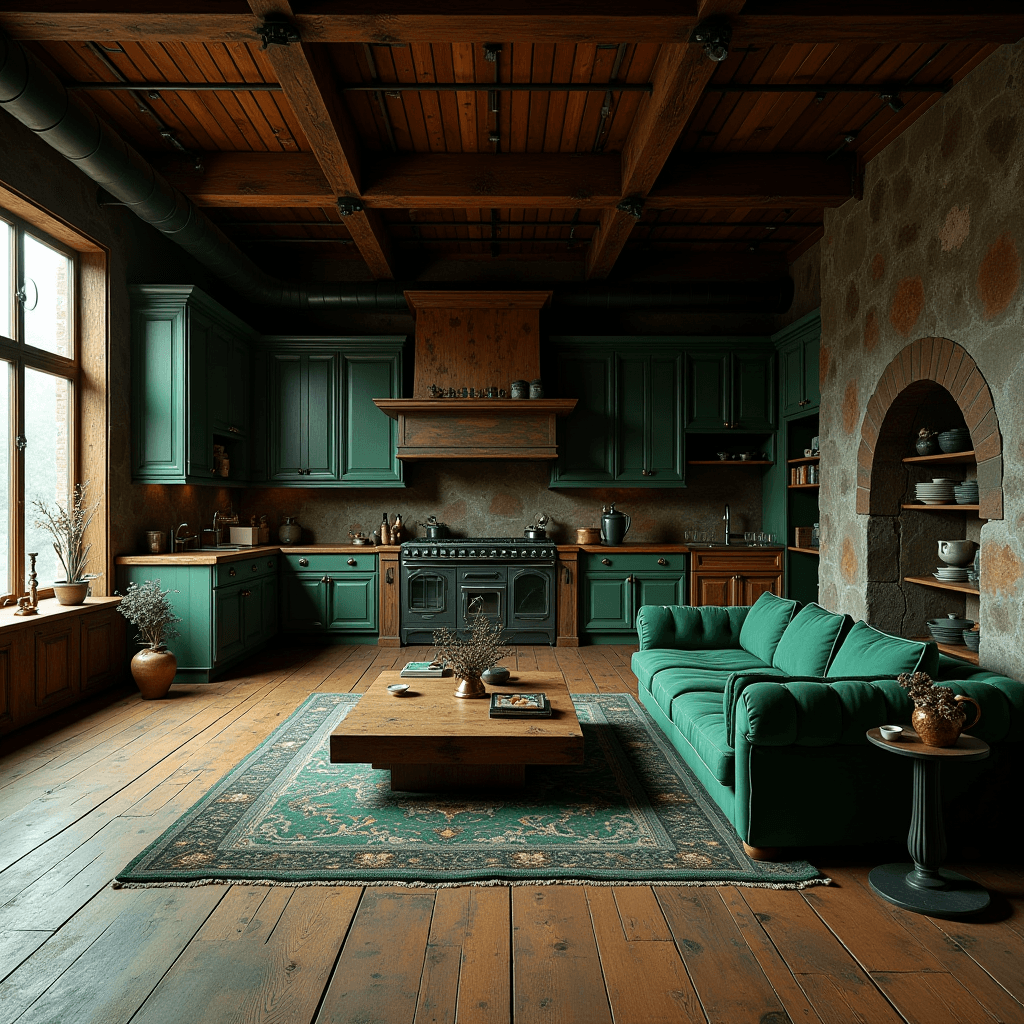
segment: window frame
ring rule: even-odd
[[[13,227],[10,260],[10,284],[13,304],[13,337],[8,337],[0,327],[0,359],[10,362],[9,455],[10,473],[9,477],[10,495],[8,534],[10,538],[10,577],[0,582],[0,604],[10,603],[27,592],[26,550],[24,525],[25,513],[25,450],[17,444],[25,430],[25,371],[29,368],[65,379],[70,383],[69,437],[70,469],[69,489],[81,479],[80,424],[80,389],[82,373],[81,302],[81,253],[75,248],[17,214],[4,205],[0,205],[0,220]],[[18,295],[20,269],[24,259],[24,240],[25,234],[65,255],[71,262],[69,307],[70,358],[28,345],[24,340],[24,311]],[[40,587],[37,592],[40,599],[53,597],[53,586]]]

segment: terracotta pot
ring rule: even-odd
[[[460,698],[483,698],[489,695],[484,685],[479,676],[466,676],[458,680],[458,685],[454,692],[454,696]]]
[[[963,729],[966,716],[962,708],[957,718],[953,719],[940,718],[929,709],[915,707],[912,716],[912,725],[923,743],[937,747],[949,747],[955,744]],[[974,728],[980,720],[981,714],[980,706],[971,698],[961,695],[954,697],[958,705],[966,702],[973,704],[977,715],[969,728]]]
[[[75,606],[84,604],[90,583],[88,580],[71,582],[61,581],[53,582],[54,593],[59,604],[66,606]]]
[[[131,662],[132,674],[143,698],[149,700],[165,698],[176,673],[177,663],[175,655],[166,649],[156,649],[145,647],[134,656]]]

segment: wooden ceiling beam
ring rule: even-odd
[[[363,169],[367,181],[360,196],[372,215],[374,209],[448,209],[492,207],[528,209],[613,209],[621,197],[619,161],[617,155],[583,154],[422,154],[374,162]],[[827,160],[822,154],[740,154],[722,153],[671,161],[647,196],[647,207],[663,209],[797,208],[839,205],[854,194],[854,159],[846,153]],[[200,206],[250,208],[330,208],[337,196],[312,153],[204,153],[202,171],[196,171],[193,158],[169,157],[153,161],[165,177]],[[350,229],[355,218],[349,215],[344,221]]]
[[[591,0],[584,12],[563,10],[548,0],[515,0],[500,7],[487,0],[452,0],[427,11],[421,0],[392,0],[386,6],[367,0],[361,11],[352,4],[341,14],[332,3],[310,4],[292,20],[305,42],[363,42],[373,44],[490,40],[543,43],[684,43],[698,20],[697,0],[635,0],[625,11],[620,0]],[[735,45],[848,42],[880,45],[910,42],[972,42],[1011,43],[1024,36],[1024,15],[1017,0],[983,0],[968,7],[959,0],[917,0],[901,3],[899,12],[883,10],[876,0],[848,0],[838,13],[805,13],[813,6],[800,0],[779,0],[762,13],[738,17],[733,25]],[[255,19],[242,0],[95,0],[88,3],[65,0],[20,0],[0,10],[0,27],[18,39],[80,41],[99,39],[138,41],[258,42]]]
[[[333,78],[322,49],[302,42],[268,46],[267,56],[298,121],[333,192],[336,197],[358,197],[360,192],[359,146],[340,98],[333,86]],[[373,276],[377,278],[394,278],[393,259],[389,238],[379,215],[370,210],[360,209],[346,216],[346,226]],[[248,0],[253,14],[260,19],[271,15],[294,16],[288,0]]]

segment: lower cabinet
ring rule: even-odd
[[[622,643],[635,636],[637,610],[644,604],[686,604],[686,578],[685,555],[679,552],[618,554],[614,548],[606,553],[580,552],[581,592],[581,629],[586,639],[593,643]]]
[[[752,549],[738,548],[732,551],[721,549],[691,551],[690,600],[691,605],[738,606],[752,605],[762,593],[782,594],[783,564],[783,548]]]
[[[126,626],[124,618],[117,612],[117,598],[90,598],[86,605],[60,609],[55,600],[41,602],[38,616],[14,618],[12,612],[0,612],[0,734],[8,732],[119,684],[126,678]]]
[[[361,555],[304,555],[282,555],[281,595],[280,608],[281,629],[285,632],[336,636],[350,642],[376,643],[378,626],[378,578],[375,554]]]

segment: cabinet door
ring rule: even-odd
[[[396,353],[377,355],[344,355],[342,365],[342,389],[344,408],[344,429],[342,449],[342,482],[400,485],[403,481],[402,463],[397,459],[397,420],[386,415],[373,404],[373,399],[398,397],[400,385],[400,356]]]
[[[646,479],[649,461],[650,417],[650,359],[645,356],[620,356],[616,356],[615,452],[615,478],[619,481],[638,481]]]
[[[82,616],[80,630],[80,675],[82,692],[90,692],[111,687],[121,680],[126,657],[125,634],[125,619],[114,610]]]
[[[272,422],[270,434],[270,479],[304,482],[337,480],[338,474],[337,372],[338,357],[335,352],[317,353],[276,352],[270,355],[270,395]]]
[[[35,633],[35,674],[34,701],[36,709],[55,707],[75,699],[78,693],[79,645],[79,624],[77,618],[63,620],[63,624],[43,628]]]
[[[243,594],[248,584],[242,583],[226,587],[216,588],[213,593],[214,635],[214,664],[220,663],[240,653],[244,648],[244,603],[246,599]]]
[[[337,391],[338,357],[336,353],[317,353],[303,356],[305,365],[303,433],[305,480],[338,480],[338,410]]]
[[[780,350],[779,355],[780,383],[780,397],[781,411],[784,416],[799,414],[804,408],[803,403],[805,396],[805,380],[803,360],[803,346],[798,342]]]
[[[562,352],[558,359],[558,395],[577,398],[577,404],[572,413],[558,422],[558,457],[552,471],[551,484],[570,484],[578,486],[597,485],[614,482],[614,423],[613,356],[611,352],[584,353]]]
[[[746,431],[773,431],[776,427],[775,402],[774,351],[757,351],[753,352],[738,352],[733,354],[732,381],[732,410],[730,422],[738,429]]]
[[[183,479],[186,472],[184,401],[185,380],[183,375],[185,335],[185,311],[183,307],[132,310],[132,394],[133,478],[139,480]]]
[[[606,573],[587,574],[584,578],[583,610],[584,630],[594,632],[613,630],[628,631],[632,626],[631,584],[627,582],[629,573]]]
[[[771,574],[745,575],[739,578],[736,582],[737,588],[736,603],[740,605],[753,605],[760,596],[765,593],[770,593],[776,596],[781,596],[781,590],[782,576],[778,573]]]
[[[262,581],[261,596],[262,626],[263,626],[262,638],[267,640],[278,633],[278,610],[279,586],[277,574],[265,577]]]
[[[685,577],[668,574],[650,574],[634,573],[634,619],[631,624],[635,627],[635,612],[641,605],[677,605],[686,603]]]
[[[647,462],[648,480],[655,483],[682,483],[685,477],[683,450],[682,413],[682,392],[683,360],[681,355],[651,355],[647,396],[648,433],[647,438]]]
[[[687,430],[720,432],[729,421],[730,357],[728,351],[714,349],[689,351],[686,356],[686,402],[685,425]]]
[[[246,584],[242,591],[242,609],[243,643],[244,648],[248,649],[259,645],[264,638],[264,597],[263,593],[264,585],[264,580],[255,580]]]
[[[23,644],[25,632],[20,630],[0,635],[0,734],[12,730],[16,720],[15,695],[14,691],[16,678],[25,670],[24,665]],[[24,696],[23,692],[18,695]]]
[[[303,459],[304,417],[303,370],[302,357],[297,353],[271,353],[268,362],[268,369],[271,421],[269,435],[269,478],[273,480],[302,480],[305,476],[298,471],[305,469]]]
[[[734,594],[735,588],[734,574],[726,574],[710,573],[708,574],[695,574],[691,577],[690,594],[690,603],[695,606],[710,606],[727,607],[736,603]]]
[[[817,412],[820,406],[820,333],[816,330],[812,336],[804,339],[802,347],[803,353],[803,399],[807,402],[803,407],[803,413]]]
[[[187,475],[194,480],[209,480],[214,479],[213,434],[209,416],[210,393],[220,390],[220,382],[210,379],[208,364],[208,353],[215,337],[210,320],[198,310],[189,307],[186,312],[186,370],[187,386],[185,406],[187,460]]]
[[[320,574],[282,574],[280,581],[280,629],[285,632],[304,631],[323,631],[326,627],[325,604],[326,584],[322,583]]]
[[[332,630],[359,631],[377,630],[377,573],[364,573],[354,572],[333,576],[328,587],[328,628]]]

